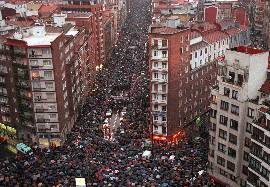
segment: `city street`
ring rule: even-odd
[[[121,115],[120,116],[119,112],[114,112],[113,111],[112,116],[109,121],[110,132],[111,132],[110,136],[110,140],[113,140],[114,139],[114,135],[117,129],[120,125],[120,121]]]
[[[147,49],[148,31],[151,20],[150,1],[146,0],[129,0],[130,10],[125,23],[119,34],[118,44],[113,49],[112,56],[97,73],[95,81],[96,87],[91,96],[87,98],[81,110],[76,123],[62,146],[43,150],[33,146],[33,155],[22,155],[17,159],[10,160],[15,164],[11,165],[9,160],[0,164],[1,173],[5,180],[0,185],[17,186],[18,183],[22,186],[56,186],[60,184],[64,186],[76,186],[75,179],[79,177],[85,179],[87,186],[111,186],[118,187],[141,186],[160,186],[164,187],[173,186],[206,186],[208,182],[207,173],[202,171],[206,170],[207,164],[207,139],[195,144],[185,139],[181,140],[178,144],[158,145],[150,147],[145,147],[145,141],[151,137],[147,115],[149,104],[149,80],[148,69],[149,65]],[[110,129],[113,133],[113,141],[108,141],[104,136],[103,125],[107,117],[106,113],[113,113],[109,122]],[[128,94],[125,100],[110,100],[119,93]],[[120,123],[120,113],[113,111],[120,111],[125,107],[126,112],[124,121]],[[142,156],[146,152],[150,152],[150,156]]]

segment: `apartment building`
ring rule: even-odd
[[[268,57],[269,55],[267,51],[240,46],[225,51],[225,58],[220,58],[219,63],[220,67],[217,79],[218,83],[213,88],[211,92],[211,113],[210,118],[211,123],[209,131],[210,136],[209,143],[209,167],[208,171],[210,175],[216,182],[222,186],[246,186],[249,174],[250,166],[255,163],[250,159],[249,153],[253,143],[251,131],[257,111],[256,101],[262,95],[259,91],[261,87],[267,79]]]
[[[88,36],[84,29],[78,29],[70,25],[63,25],[65,32],[60,27],[52,27],[41,25],[37,25],[30,28],[25,29],[20,33],[15,33],[13,37],[7,38],[4,48],[6,55],[3,55],[5,59],[2,64],[3,68],[9,72],[3,80],[5,86],[2,90],[4,94],[2,100],[5,107],[1,113],[2,117],[1,121],[5,124],[10,124],[17,132],[18,138],[25,141],[34,142],[38,142],[40,146],[47,146],[51,143],[58,145],[64,141],[66,135],[71,129],[77,116],[78,109],[78,105],[81,101],[85,82],[84,78],[85,64],[87,63],[88,55],[85,51]]]

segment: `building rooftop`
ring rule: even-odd
[[[190,46],[190,49],[192,52],[207,46],[208,44],[206,42],[202,41],[197,43],[196,43]]]
[[[179,28],[163,27],[157,27],[155,28],[151,28],[151,33],[154,34],[173,34],[181,32],[182,30],[186,30],[188,28]]]
[[[231,49],[230,50],[243,53],[252,55],[254,54],[258,54],[268,52],[265,50],[259,49],[250,47],[242,46],[238,46],[240,47],[236,47]]]
[[[28,37],[23,38],[22,40],[24,40],[27,44],[29,46],[47,46],[51,45],[52,42],[60,35],[62,34],[60,33],[47,33],[47,34],[41,37],[40,36],[36,36],[32,35]]]
[[[207,33],[204,37],[203,35],[203,40],[208,43],[211,44],[211,43],[215,43],[215,42],[223,40],[229,37],[226,33],[219,31],[214,31],[216,32],[212,32],[208,34]]]

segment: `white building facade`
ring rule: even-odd
[[[211,90],[211,126],[209,132],[210,136],[209,145],[209,174],[219,181],[223,182],[224,185],[233,186],[245,186],[248,177],[249,155],[251,142],[249,133],[246,133],[247,124],[252,124],[255,116],[256,106],[252,101],[256,100],[260,94],[258,90],[263,85],[267,78],[268,56],[268,52],[244,47],[238,47],[226,51],[224,61],[219,64],[221,66],[218,78],[218,84]]]

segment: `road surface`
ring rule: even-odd
[[[121,115],[117,112],[113,112],[111,117],[109,121],[110,130],[111,134],[111,136],[110,140],[113,140],[114,139],[114,135],[117,129],[120,125],[120,121]]]

